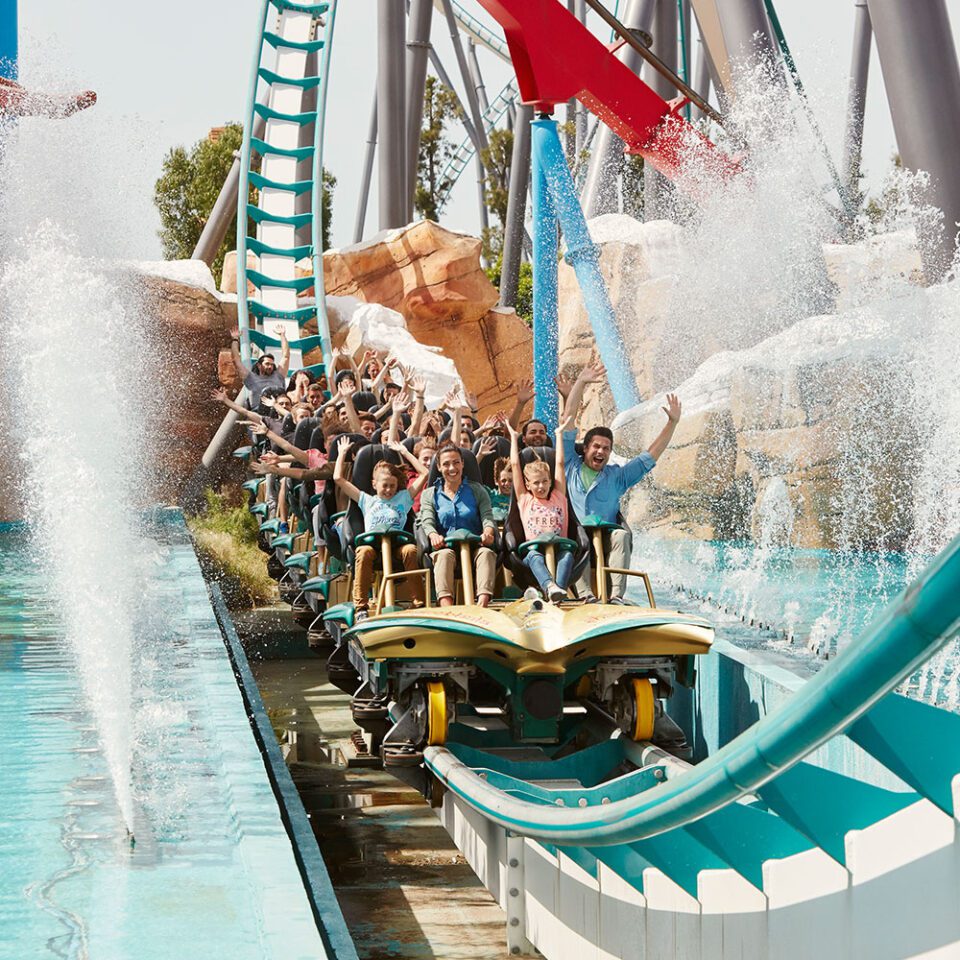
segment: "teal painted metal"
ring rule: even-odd
[[[312,218],[311,212],[289,216],[282,216],[270,213],[248,203],[247,208],[248,215],[254,222],[259,223],[265,222],[287,224],[298,228],[306,225],[310,223]]]
[[[217,584],[209,584],[210,599],[250,720],[295,856],[309,896],[315,919],[330,960],[358,960],[358,956],[340,907],[308,817],[278,745],[273,728],[221,592]]]
[[[293,193],[299,195],[312,189],[312,180],[307,180],[290,183],[283,183],[271,180],[264,177],[258,173],[250,172],[249,177],[250,183],[258,189],[270,188]],[[310,247],[304,246],[302,249],[306,251],[305,255],[310,252]]]
[[[774,779],[827,741],[851,727],[879,704],[891,690],[954,636],[960,626],[960,536],[861,639],[807,682],[789,701],[702,763],[651,791],[630,800],[573,810],[561,810],[513,801],[508,804],[442,747],[427,747],[424,758],[431,769],[453,791],[489,819],[510,830],[553,843],[603,845],[638,841],[686,826],[725,807]],[[891,710],[881,705],[875,717]],[[882,742],[888,742],[888,731],[881,731]],[[904,770],[919,781],[918,771]],[[919,731],[912,730],[911,743]]]
[[[299,125],[307,125],[315,122],[317,118],[317,113],[313,111],[291,114],[283,113],[272,109],[261,103],[254,104],[254,112],[265,119],[271,119],[288,122],[295,123]]]
[[[250,106],[250,114],[245,125],[241,147],[239,197],[237,219],[237,266],[238,322],[241,340],[241,356],[245,363],[250,360],[249,317],[247,292],[247,275],[248,225],[246,207],[250,189],[249,177],[253,145],[252,131],[253,127],[252,116],[253,106],[257,101],[257,89],[261,72],[262,42],[259,38],[264,31],[270,10],[270,0],[262,0],[260,22],[253,66],[248,84],[248,96],[247,101]]]
[[[301,293],[314,285],[315,281],[312,276],[300,277],[290,280],[279,280],[248,268],[247,275],[248,282],[259,288],[270,286],[295,290]]]
[[[301,78],[287,77],[278,74],[265,68],[260,68],[257,75],[271,85],[275,85],[279,84],[299,87],[302,89],[311,89],[318,86],[322,79],[318,76],[309,76]]]
[[[849,729],[848,737],[871,754],[902,780],[950,816],[955,816],[952,780],[960,771],[960,716],[898,695],[893,695],[886,698]]]
[[[319,17],[328,11],[330,4],[325,2],[321,3],[311,4],[299,3],[294,0],[269,0],[279,12],[286,10],[297,12],[310,14],[314,17]]]
[[[535,398],[534,416],[545,423],[549,432],[555,431],[559,421],[558,397],[555,381],[558,371],[558,288],[559,220],[549,187],[545,166],[549,158],[544,155],[544,147],[556,133],[556,122],[551,119],[538,119],[531,123],[532,172],[531,185],[533,229],[533,351]]]
[[[258,331],[250,331],[251,342],[255,343],[259,348],[264,350],[279,349],[280,341],[276,338]],[[321,338],[317,336],[311,336],[288,342],[291,350],[298,350],[304,353],[317,348],[321,343]]]
[[[862,829],[919,800],[919,795],[911,792],[896,792],[880,788],[833,771],[802,762],[763,786],[757,791],[761,800],[773,811],[841,864],[846,864],[845,835],[851,830]]]
[[[308,146],[300,148],[282,148],[273,146],[258,138],[251,138],[251,149],[262,155],[270,154],[293,158],[299,160],[305,160],[312,156],[314,150],[313,146]]]
[[[270,31],[267,31],[262,34],[262,38],[265,43],[277,49],[293,49],[310,53],[320,51],[324,46],[325,40],[303,41],[293,41],[284,39],[283,37]]]
[[[565,259],[574,268],[601,357],[606,369],[614,400],[620,412],[640,403],[635,379],[623,349],[623,341],[599,266],[599,250],[592,241],[558,135],[556,122],[552,120],[537,120],[532,123],[532,148],[534,160],[534,184],[542,176],[551,196],[554,209],[565,238],[567,249]],[[535,344],[535,364],[542,359],[536,344],[536,267],[534,284]],[[556,392],[552,380],[544,386],[556,404]],[[535,376],[535,381],[539,406],[541,386]],[[535,232],[543,228],[540,222],[535,220]],[[548,422],[549,429],[555,428]]]
[[[302,328],[315,314],[315,307],[305,307],[287,311],[270,309],[258,301],[248,301],[247,308],[250,315],[262,318],[295,320]]]
[[[312,254],[312,246],[306,245],[289,248],[281,248],[268,245],[254,238],[246,237],[246,248],[251,252],[259,256],[263,254],[270,254],[279,256],[290,257],[295,260],[302,259]]]
[[[318,119],[315,128],[312,207],[315,214],[312,231],[312,242],[313,272],[316,279],[316,313],[319,335],[322,341],[323,362],[326,369],[332,370],[332,349],[328,316],[326,311],[323,257],[323,167],[325,115],[329,86],[330,63],[337,9],[337,0],[330,0],[325,31],[325,48],[322,67],[320,72],[321,80],[317,105]]]

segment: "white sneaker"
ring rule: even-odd
[[[559,587],[556,583],[551,581],[547,586],[545,591],[550,602],[553,603],[558,603],[567,598],[566,591]]]

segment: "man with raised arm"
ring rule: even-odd
[[[565,431],[563,437],[568,492],[575,511],[581,521],[593,516],[606,523],[618,523],[621,497],[652,469],[671,440],[681,415],[681,404],[675,394],[667,394],[667,405],[662,408],[667,417],[667,423],[646,451],[623,464],[609,464],[613,443],[613,432],[605,426],[592,427],[584,435],[582,456],[575,450],[576,430]],[[586,384],[601,382],[606,374],[603,366],[596,361],[586,365],[574,382],[558,376],[557,384],[564,401],[565,414],[575,417],[579,409]],[[628,568],[632,553],[632,533],[620,526],[603,532],[607,567]],[[609,602],[623,605],[626,582],[625,575],[612,574]],[[594,603],[589,567],[576,584],[578,595]]]
[[[249,369],[242,360],[240,351],[239,328],[231,329],[231,357],[235,367],[248,391],[248,405],[251,410],[256,410],[259,405],[261,392],[268,387],[284,387],[290,361],[290,349],[283,326],[279,324],[275,331],[281,342],[281,360],[278,366],[272,353],[264,353]]]

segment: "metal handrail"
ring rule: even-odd
[[[957,634],[960,624],[960,540],[958,536],[856,644],[851,644],[840,657],[828,664],[788,701],[694,768],[632,798],[576,809],[540,805],[514,798],[496,789],[442,747],[427,748],[423,755],[429,768],[452,791],[488,819],[513,832],[554,844],[595,846],[637,842],[699,820],[743,798],[794,765],[836,735],[841,734]]]

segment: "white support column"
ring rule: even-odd
[[[504,881],[506,892],[505,909],[507,916],[507,946],[511,955],[533,955],[534,948],[526,936],[526,917],[525,844],[524,837],[508,834],[506,840],[506,867]]]

